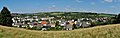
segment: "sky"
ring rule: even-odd
[[[104,13],[116,14],[120,13],[120,0],[0,0],[0,10],[2,10],[3,6],[4,6],[8,7],[11,12],[14,13],[30,13],[45,12],[52,12],[56,11],[65,12],[89,12]]]

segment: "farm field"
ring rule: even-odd
[[[111,24],[111,25],[97,26],[89,28],[85,28],[77,29],[70,31],[41,31],[29,30],[21,28],[9,27],[4,26],[0,26],[0,38],[120,38],[120,24]]]

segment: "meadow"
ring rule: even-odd
[[[111,24],[111,25],[97,26],[89,28],[82,28],[69,31],[41,31],[31,30],[20,28],[12,27],[0,26],[0,38],[120,38],[120,24]]]

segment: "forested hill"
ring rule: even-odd
[[[29,14],[27,13],[24,14],[14,13],[11,14],[15,15],[28,16],[26,15],[31,16],[38,16],[42,17],[49,16],[67,16],[76,17],[77,15],[78,18],[83,17],[113,17],[117,15],[115,14],[110,14],[98,13],[85,12],[41,12],[37,13],[31,13]]]

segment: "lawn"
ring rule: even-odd
[[[70,31],[41,31],[29,30],[21,28],[9,27],[4,26],[0,26],[0,38],[120,38],[120,24],[111,24],[111,25],[97,26],[89,28],[85,28],[77,29]]]

